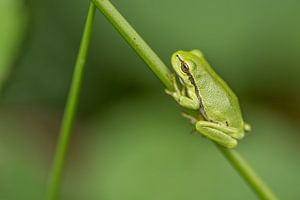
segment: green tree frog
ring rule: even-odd
[[[250,126],[243,120],[239,104],[238,99],[234,93],[226,83],[211,67],[204,57],[201,51],[197,50],[185,51],[180,50],[174,53],[171,58],[171,63],[182,85],[182,90],[180,90],[176,82],[175,76],[173,77],[174,91],[170,91],[166,90],[167,94],[171,95],[181,106],[190,110],[194,110],[199,111],[197,116],[186,114],[182,114],[186,117],[195,125],[196,131],[219,144],[229,148],[233,148],[237,146],[237,139],[243,139],[245,131],[250,131]]]

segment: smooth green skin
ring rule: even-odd
[[[182,92],[180,91],[177,85],[175,76],[173,81],[175,90],[174,92],[166,91],[183,107],[192,110],[200,110],[200,116],[196,117],[184,114],[195,126],[196,130],[214,141],[228,148],[233,148],[237,146],[237,139],[243,139],[245,131],[250,131],[250,126],[243,121],[238,99],[234,93],[226,83],[218,76],[205,59],[201,51],[197,50],[187,51],[181,51],[181,50],[174,53],[171,58],[171,63],[183,86]]]

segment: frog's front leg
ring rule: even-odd
[[[196,130],[210,139],[211,139],[219,144],[228,148],[233,148],[237,146],[237,140],[231,137],[230,134],[234,134],[236,131],[236,129],[228,127],[223,126],[219,124],[213,122],[203,121],[198,121],[196,124]]]
[[[176,80],[175,76],[173,76],[173,81],[174,91],[165,90],[166,93],[170,95],[175,99],[178,104],[186,108],[190,109],[195,110],[199,109],[200,105],[200,104],[198,100],[199,99],[193,98],[188,97],[184,88],[183,89],[181,92],[179,89]]]

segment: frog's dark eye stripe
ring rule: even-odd
[[[183,60],[178,56],[180,55],[176,55],[176,56],[180,61],[182,64]]]
[[[185,63],[177,54],[176,56],[179,60],[181,63],[181,68],[182,72],[187,73],[189,72],[189,65],[188,67],[187,63]]]
[[[190,82],[194,87],[195,91],[195,93],[199,101],[200,105],[200,111],[202,115],[205,120],[209,121],[209,119],[205,111],[201,96],[200,95],[199,89],[196,84],[195,80],[191,73],[189,71],[189,67],[177,54],[176,57],[180,60],[181,64],[181,70],[187,75]]]
[[[181,69],[184,73],[188,73],[189,72],[189,68],[187,64],[183,62],[182,64],[181,62]]]
[[[187,75],[191,84],[194,86],[195,93],[199,101],[200,105],[200,111],[202,115],[205,120],[209,121],[209,119],[205,111],[202,99],[200,95],[200,92],[198,87],[196,83],[194,78],[190,72],[187,72]]]

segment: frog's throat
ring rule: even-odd
[[[202,99],[200,95],[199,89],[198,86],[197,86],[194,78],[190,72],[188,72],[186,73],[190,82],[194,87],[195,93],[199,101],[200,105],[200,110],[201,114],[205,120],[210,121],[205,111],[205,110]]]

